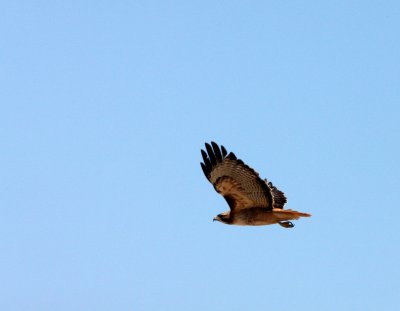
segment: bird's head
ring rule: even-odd
[[[224,212],[220,214],[215,217],[214,217],[213,221],[217,221],[227,224],[231,223],[230,222],[230,212],[228,211],[226,212]]]

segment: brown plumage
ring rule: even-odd
[[[270,182],[261,179],[258,173],[248,166],[241,160],[236,158],[235,154],[231,152],[228,154],[224,146],[219,147],[215,142],[211,142],[211,144],[205,143],[206,151],[201,150],[204,163],[200,163],[206,177],[214,187],[216,191],[222,195],[228,203],[230,210],[216,216],[214,219],[226,224],[241,225],[268,225],[277,223],[286,228],[291,228],[295,226],[289,221],[312,215],[291,210],[283,210],[284,206],[287,200],[283,192],[279,190]]]

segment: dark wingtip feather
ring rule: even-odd
[[[221,145],[221,149],[223,158],[225,158],[227,155],[227,151],[223,145]]]
[[[208,155],[209,158],[212,165],[216,165],[217,163],[217,161],[213,150],[211,146],[207,143],[205,143],[206,148]]]
[[[220,162],[222,162],[223,158],[219,147],[216,143],[212,141],[211,143],[216,159],[217,163]]]
[[[203,150],[201,150],[201,153],[203,158],[204,164],[207,170],[207,171],[211,171],[211,167],[212,167],[211,163],[207,156],[206,152]]]
[[[208,172],[206,167],[202,162],[200,163],[205,176],[208,178],[209,172]]]
[[[232,160],[237,160],[237,159],[234,153],[232,152],[230,152],[227,157]]]
[[[202,148],[201,151],[201,152],[204,162],[209,161],[207,154]]]

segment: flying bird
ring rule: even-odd
[[[235,156],[233,152],[228,153],[224,146],[219,147],[215,142],[211,142],[211,144],[205,143],[206,151],[200,150],[204,161],[201,165],[203,171],[206,177],[218,193],[222,195],[228,203],[230,210],[217,215],[214,220],[227,224],[234,225],[247,225],[254,226],[278,224],[286,228],[291,228],[295,225],[289,220],[296,220],[302,217],[310,217],[310,214],[295,211],[290,209],[284,210],[284,206],[287,200],[283,192],[279,190],[270,182],[266,179],[260,179],[259,174]]]

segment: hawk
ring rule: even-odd
[[[204,163],[201,163],[202,170],[209,181],[214,187],[216,191],[222,195],[228,203],[230,210],[217,215],[213,220],[232,225],[244,225],[254,226],[278,224],[286,228],[290,228],[294,227],[293,223],[289,220],[296,220],[302,217],[310,217],[310,214],[295,211],[290,209],[284,210],[284,206],[287,200],[283,192],[279,190],[270,182],[266,179],[262,180],[259,176],[259,174],[239,159],[231,152],[228,154],[224,146],[219,147],[215,142],[211,142],[211,144],[205,143],[206,151],[201,150]]]

